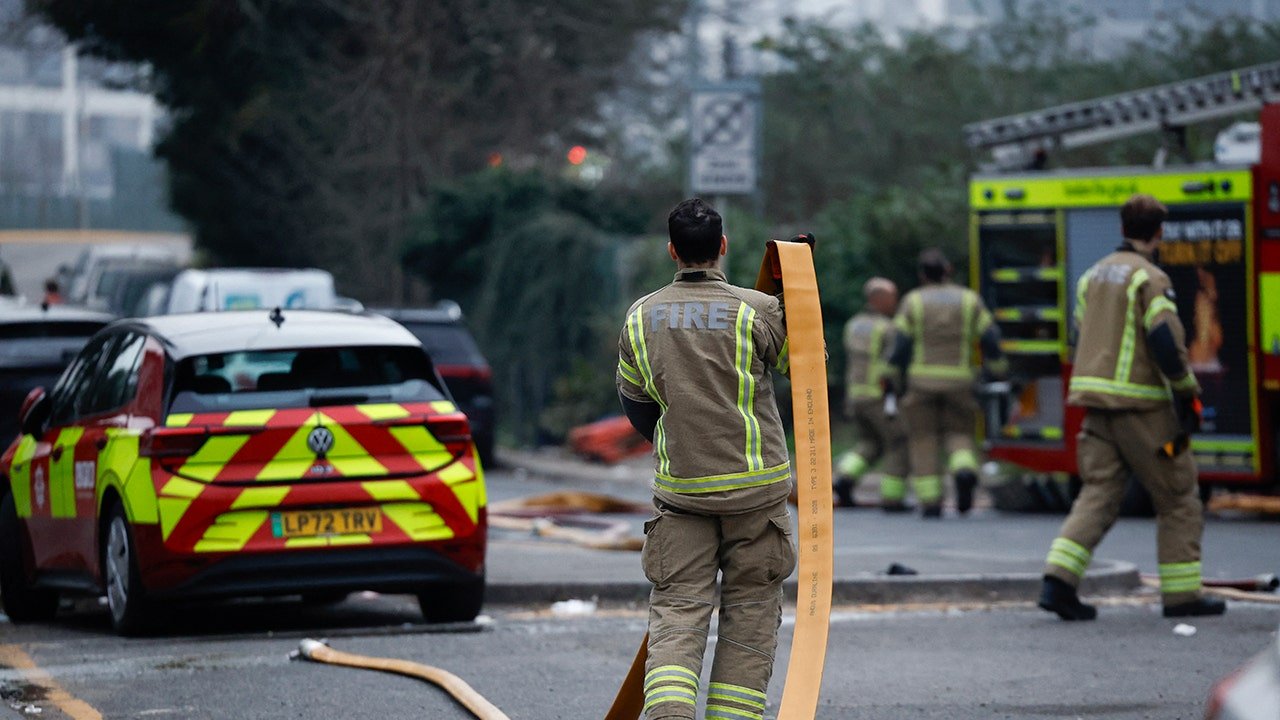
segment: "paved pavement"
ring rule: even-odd
[[[0,668],[0,692],[12,710],[0,705],[0,717],[55,718],[182,718],[215,720],[253,718],[423,718],[457,720],[469,717],[436,689],[410,679],[288,660],[300,637],[327,636],[336,649],[437,665],[458,674],[516,720],[596,718],[603,714],[644,631],[644,613],[636,610],[603,611],[584,617],[557,618],[538,610],[504,609],[479,630],[425,633],[406,597],[356,597],[334,608],[310,608],[287,602],[223,606],[200,622],[176,626],[171,637],[134,640],[115,638],[102,611],[87,611],[52,626],[0,626],[0,658],[13,658],[16,649],[38,666],[43,676]],[[1149,602],[1116,599],[1094,623],[1063,623],[1026,605],[968,610],[940,607],[891,612],[839,607],[834,615],[818,718],[837,720],[988,720],[992,718],[1107,718],[1115,720],[1192,720],[1200,717],[1210,685],[1274,640],[1280,609],[1234,604],[1226,617],[1195,621],[1196,635],[1182,638]],[[781,632],[779,660],[769,695],[769,715],[777,711],[791,644],[792,615],[788,609]]]
[[[837,509],[835,519],[835,564],[838,601],[855,602],[1026,598],[1036,590],[1044,555],[1061,524],[1062,516],[1002,514],[986,505],[963,518],[950,511],[945,519],[926,521],[915,515],[888,515],[876,509]],[[493,531],[489,563],[490,597],[498,601],[598,596],[602,599],[642,602],[648,591],[635,553],[594,550],[540,540],[509,531]],[[614,468],[580,462],[557,451],[505,454],[506,469],[489,474],[491,500],[502,500],[567,489],[600,492],[639,502],[649,501],[647,458]],[[1209,518],[1204,541],[1205,575],[1211,578],[1238,578],[1280,572],[1279,522],[1237,516]],[[1154,519],[1121,519],[1098,549],[1092,571],[1098,581],[1085,589],[1092,592],[1127,591],[1137,585],[1133,569],[1152,574],[1156,571]],[[886,577],[883,572],[895,561],[921,572],[914,578]],[[645,515],[625,516],[636,534]]]

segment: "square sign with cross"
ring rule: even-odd
[[[696,194],[752,194],[756,191],[759,162],[761,109],[759,83],[751,81],[737,81],[699,87],[692,94],[690,125],[690,152],[691,190]]]

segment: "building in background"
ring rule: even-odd
[[[78,57],[75,50],[58,31],[25,14],[22,0],[0,0],[0,224],[5,228],[80,228],[142,230],[179,230],[183,225],[168,209],[165,177],[162,165],[151,156],[157,125],[164,116],[153,95],[135,89],[145,77],[145,68]]]

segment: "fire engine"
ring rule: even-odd
[[[1237,162],[1166,164],[1163,149],[1153,167],[994,171],[980,172],[970,180],[970,279],[1000,325],[1011,364],[1009,396],[988,403],[984,430],[990,459],[1012,465],[1028,475],[1076,475],[1076,441],[1083,410],[1066,406],[1065,395],[1072,368],[1071,324],[1077,280],[1091,265],[1115,249],[1121,241],[1119,207],[1134,193],[1152,194],[1170,209],[1158,262],[1172,278],[1192,366],[1204,390],[1205,423],[1191,443],[1204,486],[1274,489],[1279,479],[1280,421],[1280,104],[1280,65],[1273,63],[969,125],[964,130],[970,148],[992,151],[997,161],[1034,168],[1044,164],[1047,153],[1159,130],[1185,151],[1185,128],[1192,123],[1259,112],[1260,146],[1256,163],[1240,163],[1239,147],[1218,152]]]

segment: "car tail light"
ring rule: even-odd
[[[204,444],[211,435],[205,427],[194,428],[156,428],[144,434],[140,441],[139,456],[155,458],[187,457],[196,453]]]
[[[449,414],[435,415],[427,418],[426,425],[427,429],[438,441],[442,443],[450,454],[457,457],[466,453],[470,446],[472,440],[469,422],[463,413],[450,413]]]
[[[438,373],[445,379],[466,380],[473,380],[487,382],[492,382],[492,369],[487,365],[446,365],[437,365]]]

